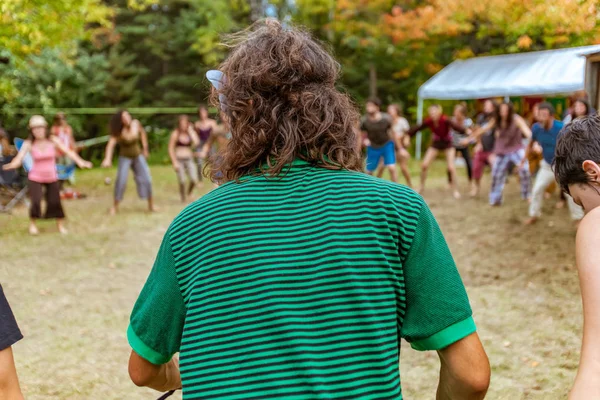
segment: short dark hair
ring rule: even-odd
[[[571,184],[586,183],[590,180],[582,167],[583,161],[590,160],[600,163],[600,117],[595,115],[578,118],[564,127],[559,136],[556,147],[554,163],[554,170],[556,178],[563,191],[569,193],[568,186]]]
[[[368,97],[367,103],[371,103],[375,105],[380,108],[381,108],[382,104],[382,101],[377,97],[370,97],[369,99]]]
[[[555,115],[556,112],[554,107],[551,103],[547,102],[543,102],[538,105],[538,110],[542,110],[544,109],[548,110],[551,115]]]

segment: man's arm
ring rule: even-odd
[[[600,239],[600,231],[597,227],[600,222],[600,209],[594,209],[582,220],[577,234],[576,255],[583,305],[584,318],[583,337],[579,369],[573,389],[570,394],[569,400],[583,400],[600,398],[600,346],[600,253],[598,246]]]
[[[129,366],[129,374],[131,379],[134,384],[140,387],[148,387],[158,391],[167,391],[180,389],[182,386],[177,357],[173,357],[167,364],[157,365],[151,363],[140,356],[133,350],[130,355]]]
[[[488,359],[477,333],[474,333],[437,352],[441,360],[440,379],[437,394],[437,400],[476,400],[484,399],[489,386],[491,373]]]
[[[21,400],[23,399],[13,358],[12,348],[10,347],[0,351],[0,399],[13,400]]]

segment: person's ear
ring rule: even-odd
[[[588,177],[589,181],[598,184],[600,184],[600,167],[596,162],[589,160],[587,160],[583,162],[582,167]]]

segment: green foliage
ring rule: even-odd
[[[91,54],[80,49],[72,61],[63,59],[60,51],[53,49],[46,49],[38,55],[31,55],[26,60],[27,68],[12,68],[13,63],[5,64],[0,64],[0,74],[10,81],[15,93],[11,100],[0,103],[0,109],[5,117],[3,124],[10,130],[23,131],[27,124],[27,120],[19,115],[19,109],[28,108],[40,108],[44,110],[66,107],[95,107],[101,103],[105,94],[106,83],[109,77],[108,69],[109,65],[105,57],[101,54]],[[80,132],[85,124],[81,118],[72,118],[70,121],[76,132]],[[53,115],[46,115],[48,119]]]

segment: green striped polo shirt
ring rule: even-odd
[[[326,169],[303,161],[294,161],[282,177],[249,176],[238,182],[226,183],[187,207],[172,223],[165,236],[148,279],[133,310],[127,336],[134,351],[155,365],[167,362],[179,351],[184,399],[402,399],[399,371],[400,338],[406,339],[417,350],[439,350],[476,331],[466,292],[442,233],[423,199],[407,187],[355,172]]]

